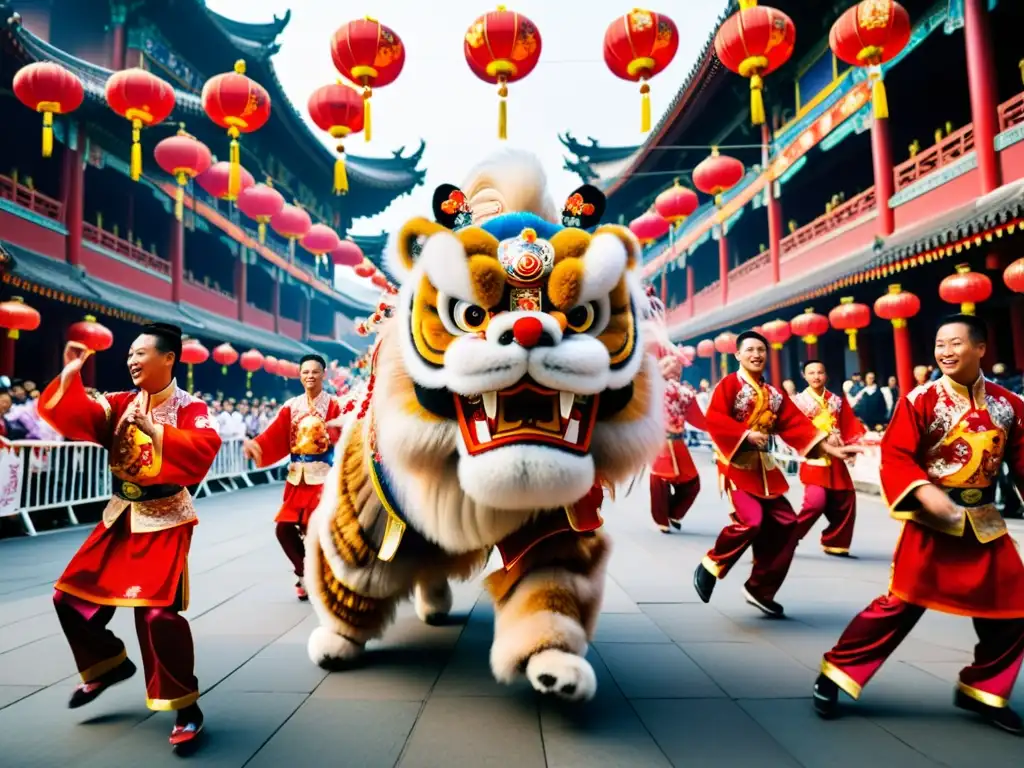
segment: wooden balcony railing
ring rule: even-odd
[[[89,223],[83,222],[82,229],[82,236],[83,240],[94,243],[127,259],[147,269],[165,276],[170,276],[170,263],[156,255],[137,246],[131,242],[114,235]]]
[[[57,222],[62,221],[62,207],[60,202],[16,182],[9,177],[0,175],[0,198],[6,199],[18,205]]]
[[[931,173],[954,162],[974,150],[973,125],[967,125],[952,133],[940,142],[919,152],[916,156],[897,166],[894,170],[895,192],[898,192]]]
[[[1018,124],[1024,123],[1024,91],[999,106],[999,119],[1000,131],[1004,131]]]
[[[211,293],[217,296],[225,297],[234,301],[235,297],[234,294],[218,286],[214,286],[196,278],[190,273],[186,273],[183,277],[183,281],[195,287]]]
[[[784,238],[780,241],[781,253],[784,256],[814,240],[820,238],[874,210],[875,206],[875,194],[873,187],[848,200],[830,212],[823,215]]]
[[[765,251],[730,271],[729,276],[730,282],[740,279],[748,275],[758,271],[770,263],[770,251]]]

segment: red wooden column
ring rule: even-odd
[[[686,279],[687,293],[689,305],[689,315],[691,318],[695,316],[695,302],[694,291],[695,281],[693,267],[689,263],[686,267]]]
[[[125,24],[127,13],[127,7],[125,3],[113,2],[111,6],[111,68],[114,72],[125,68]]]
[[[998,98],[996,86],[996,77],[987,7],[987,0],[964,0],[964,32],[975,149],[981,183],[981,194],[986,194],[1001,186],[1000,171],[993,140],[998,132]]]
[[[274,322],[274,332],[279,334],[280,318],[280,271],[275,269],[273,283],[271,302],[271,306]]]
[[[79,124],[70,124],[64,151],[64,159],[62,199],[64,222],[67,233],[65,244],[65,256],[67,263],[77,267],[81,263],[82,229],[84,210],[84,178],[85,166],[83,154],[85,136]],[[72,133],[75,138],[74,148],[71,148]]]
[[[239,258],[235,264],[235,289],[237,304],[237,317],[240,322],[245,322],[245,308],[247,300],[247,262],[248,250],[242,246]]]
[[[768,225],[769,250],[772,280],[773,285],[780,282],[780,274],[782,226],[782,215],[780,202],[774,195],[775,181],[769,177],[766,190]],[[769,168],[769,161],[770,132],[767,124],[762,124],[762,167]]]
[[[1012,344],[1013,348],[1014,368],[1019,371],[1024,371],[1024,296],[1017,296],[1011,299],[1010,310]]]
[[[722,306],[726,306],[728,302],[728,277],[729,271],[728,248],[728,244],[723,222],[720,226],[719,256],[720,284],[721,288]]]
[[[184,268],[184,222],[172,216],[170,220],[169,243],[168,251],[170,258],[171,286],[171,298],[173,302],[178,303],[182,301],[182,288]]]
[[[777,389],[781,390],[782,386],[782,374],[781,357],[780,353],[783,348],[782,344],[771,343],[769,347],[769,382]]]
[[[873,120],[871,132],[872,146],[872,157],[874,176],[877,214],[878,218],[876,226],[878,235],[887,236],[893,233],[895,226],[894,210],[889,206],[889,201],[894,193],[894,176],[888,118],[879,118],[875,116]]]
[[[14,378],[15,364],[15,339],[8,337],[6,332],[0,329],[0,361],[0,375],[5,375],[10,378]]]

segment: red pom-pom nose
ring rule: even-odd
[[[513,326],[513,335],[517,343],[524,348],[531,348],[537,345],[543,332],[543,326],[541,322],[537,317],[529,316],[520,319],[515,322]]]

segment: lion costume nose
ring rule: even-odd
[[[544,333],[543,325],[538,318],[531,316],[518,319],[513,326],[513,335],[516,342],[521,346],[525,348],[531,348],[537,345]]]

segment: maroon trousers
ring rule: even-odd
[[[674,483],[667,479],[651,474],[650,479],[651,512],[654,523],[664,530],[668,528],[670,521],[679,523],[693,505],[700,491],[700,478],[696,477],[686,482],[680,483]]]
[[[925,611],[924,607],[908,603],[890,593],[876,599],[852,620],[833,649],[825,654],[821,671],[854,699],[858,698],[863,688],[912,629]],[[975,647],[974,662],[960,671],[958,688],[976,700],[994,707],[1006,707],[1024,658],[1024,618],[993,619],[972,618],[979,641]]]
[[[139,606],[135,608],[135,621],[141,652],[147,692],[147,706],[154,710],[178,710],[194,704],[199,697],[198,682],[194,674],[194,647],[188,621],[179,614],[184,592],[180,587],[175,603],[166,607]],[[126,659],[126,650],[123,642],[106,627],[115,612],[115,606],[96,604],[55,589],[53,600],[61,626],[70,646],[83,681],[91,683]]]
[[[722,530],[714,546],[703,559],[703,566],[720,579],[724,578],[748,547],[752,547],[754,560],[751,575],[745,585],[748,591],[757,598],[773,600],[788,572],[794,555],[797,542],[797,517],[786,497],[761,498],[739,490],[732,490],[728,492],[733,509],[731,516],[732,523]]]
[[[809,484],[805,489],[803,504],[798,520],[798,540],[803,539],[822,515],[826,517],[828,524],[821,537],[821,546],[828,553],[848,553],[852,542],[856,513],[856,492],[852,490],[833,490]]]
[[[286,556],[292,564],[294,572],[297,577],[302,578],[303,573],[305,549],[304,540],[306,526],[291,522],[277,522],[276,527],[276,535],[280,545]]]

